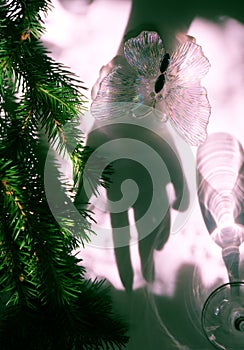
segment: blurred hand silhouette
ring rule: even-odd
[[[126,122],[112,122],[105,125],[95,124],[87,139],[87,144],[93,152],[99,154],[100,159],[105,159],[104,173],[106,173],[107,165],[111,166],[113,171],[109,178],[111,182],[107,188],[107,196],[109,204],[108,211],[110,215],[115,254],[120,277],[126,290],[132,290],[133,284],[133,271],[130,253],[131,227],[128,212],[132,207],[134,216],[134,220],[138,235],[138,245],[143,277],[147,281],[152,281],[154,277],[153,251],[162,249],[169,237],[171,222],[171,207],[182,211],[186,210],[189,204],[189,195],[179,156],[173,140],[167,130],[167,126],[152,116],[149,124],[145,125],[138,120],[134,123]],[[176,42],[176,36],[180,33],[186,33],[197,12],[194,6],[187,8],[187,4],[180,4],[180,11],[175,12],[175,6],[169,3],[165,6],[160,0],[147,1],[133,0],[132,7],[129,20],[125,32],[124,40],[139,34],[141,30],[153,30],[159,33],[166,44],[166,51],[174,49]],[[92,95],[93,101],[96,96],[103,78],[109,74],[114,67],[120,64],[125,66],[125,59],[122,54],[123,42],[122,42],[117,55],[111,62],[101,68],[99,78],[93,88]],[[89,202],[90,196],[84,188],[82,178],[76,201],[77,205]],[[167,191],[168,184],[173,184],[174,200],[169,199]],[[98,167],[102,164],[97,161]],[[203,7],[201,11],[206,12]],[[150,120],[149,115],[146,120]]]
[[[107,196],[109,204],[107,208],[110,215],[115,255],[121,281],[127,291],[132,290],[133,282],[133,271],[130,254],[131,225],[128,214],[129,209],[133,208],[134,220],[136,229],[142,273],[146,281],[152,281],[154,278],[153,251],[162,249],[169,237],[171,222],[170,208],[183,211],[187,209],[189,200],[189,195],[179,156],[172,139],[167,131],[166,125],[162,126],[152,117],[150,122],[144,125],[141,121],[134,123],[123,121],[111,123],[101,126],[95,124],[88,136],[86,144],[92,151],[89,159],[94,158],[87,166],[98,174],[109,173],[108,169],[112,171],[107,188]],[[84,184],[84,179],[82,177],[76,199],[77,207],[89,202],[91,193]],[[170,199],[167,193],[167,186],[170,182],[173,186],[174,193]],[[99,184],[99,178],[94,183]],[[97,172],[93,170],[97,167]]]

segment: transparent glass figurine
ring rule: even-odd
[[[194,38],[186,35],[182,35],[174,52],[170,55],[165,51],[162,40],[156,32],[143,31],[140,35],[125,42],[124,47],[124,55],[106,77],[101,82],[96,96],[90,110],[96,119],[105,120],[123,117],[127,113],[136,118],[142,118],[150,115],[148,106],[154,109],[154,115],[163,122],[169,120],[178,133],[191,145],[198,145],[206,139],[207,133],[207,126],[210,114],[210,107],[205,88],[201,86],[201,80],[209,70],[210,65],[208,60],[204,55],[201,47],[197,45]],[[125,111],[124,107],[124,102],[128,103]]]
[[[205,143],[198,148],[197,157],[198,193],[199,201],[203,217],[207,228],[211,236],[217,245],[221,248],[223,260],[225,264],[228,275],[229,282],[224,284],[213,291],[208,297],[203,307],[202,314],[202,327],[208,339],[219,349],[234,350],[243,349],[244,341],[244,284],[240,276],[240,247],[244,239],[244,206],[243,202],[244,186],[244,154],[243,149],[239,141],[229,134],[225,133],[216,133],[210,135]]]

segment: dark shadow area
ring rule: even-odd
[[[194,268],[193,265],[182,265],[177,276],[174,295],[172,297],[148,294],[145,289],[136,290],[129,293],[112,289],[112,295],[114,303],[114,307],[129,324],[129,332],[130,340],[126,349],[129,350],[171,350],[175,349],[188,350],[211,350],[215,348],[210,344],[201,331],[200,326],[196,321],[201,315],[196,314],[193,307],[192,281]],[[170,339],[165,330],[162,324],[166,327],[174,340]]]
[[[192,0],[180,1],[171,1],[153,0],[149,1],[145,0],[132,0],[132,7],[127,26],[124,33],[124,39],[125,41],[140,34],[141,32],[145,30],[158,32],[165,44],[166,50],[172,51],[175,47],[175,38],[177,33],[181,32],[186,33],[194,19],[198,17],[218,24],[223,26],[223,19],[227,18],[231,18],[235,19],[241,23],[244,23],[244,3],[239,1],[228,2],[219,0],[208,1],[196,1]],[[119,51],[120,55],[123,51],[122,42]]]
[[[242,23],[244,22],[244,3],[240,1],[235,0],[231,2],[218,0],[195,1],[193,0],[179,1],[145,0],[131,0],[132,6],[130,16],[125,33],[125,37],[126,41],[130,37],[138,35],[143,30],[154,30],[164,37],[168,32],[172,34],[180,30],[184,31],[187,30],[193,20],[198,17],[217,23],[221,21],[223,17],[228,17],[233,18]],[[75,0],[77,11],[99,0]],[[62,5],[68,10],[71,8],[72,0],[59,0]],[[107,0],[107,7],[110,1],[124,1],[122,0]]]

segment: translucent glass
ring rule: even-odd
[[[208,298],[204,306],[202,314],[202,322],[203,330],[208,339],[218,348],[229,350],[243,350],[244,344],[244,283],[238,282],[234,282],[232,283],[226,284],[215,290]]]
[[[185,36],[185,40],[181,41],[170,57],[167,52],[168,63],[165,67],[165,71],[161,72],[162,68],[162,61],[165,56],[165,52],[162,40],[156,32],[143,31],[140,35],[127,41],[124,46],[124,57],[116,60],[119,63],[110,69],[110,73],[101,80],[99,89],[91,107],[91,111],[95,118],[99,120],[109,120],[130,115],[137,118],[147,117],[151,117],[151,113],[146,113],[147,107],[155,108],[157,112],[162,114],[162,121],[168,120],[182,137],[191,145],[198,145],[206,139],[207,135],[207,126],[210,114],[210,106],[205,88],[201,86],[201,80],[208,72],[210,65],[208,60],[204,55],[201,47],[194,42],[191,37]],[[120,103],[127,103],[127,109],[122,108]]]
[[[199,147],[197,154],[198,195],[201,208],[204,220],[209,232],[214,240],[222,249],[222,255],[229,273],[229,277],[231,281],[238,279],[239,249],[244,237],[243,216],[243,204],[244,182],[243,162],[244,158],[243,149],[240,143],[233,136],[226,133],[215,133],[210,135],[205,143]]]
[[[243,149],[239,141],[229,134],[225,133],[216,133],[209,136],[206,142],[198,148],[197,156],[198,193],[199,201],[203,217],[207,228],[215,243],[221,248],[222,256],[230,282],[216,288],[216,282],[214,291],[210,291],[206,298],[206,291],[201,283],[201,279],[196,272],[194,289],[196,302],[203,306],[201,319],[203,330],[209,341],[219,349],[234,350],[243,349],[244,339],[244,283],[241,279],[239,271],[240,269],[240,247],[244,238],[243,213],[244,173],[244,169],[243,165],[244,157]],[[215,276],[215,280],[218,281],[220,276]],[[218,271],[213,268],[213,272]]]

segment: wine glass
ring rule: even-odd
[[[213,345],[219,349],[234,350],[243,349],[244,343],[244,283],[240,278],[240,247],[244,239],[244,212],[243,208],[244,180],[244,156],[243,149],[238,140],[228,133],[214,133],[209,136],[206,142],[199,147],[197,153],[197,164],[198,196],[202,214],[207,228],[215,243],[221,248],[222,256],[228,276],[228,282],[216,288],[206,299],[202,311],[201,322],[203,330],[208,339]]]

